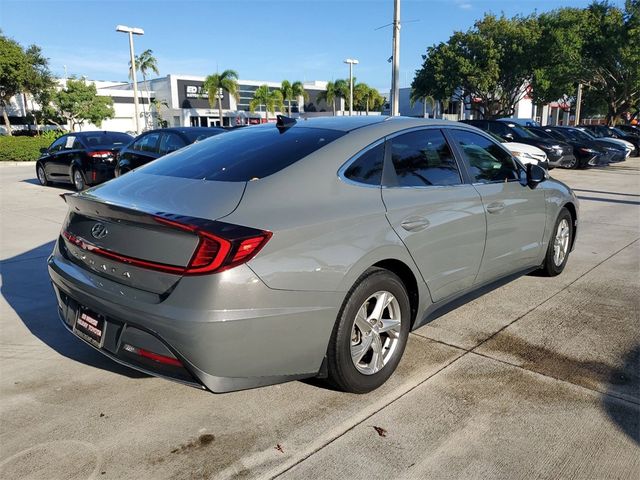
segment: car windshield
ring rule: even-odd
[[[578,129],[567,129],[568,131],[576,137],[581,140],[592,141],[596,139],[596,138],[590,131]]]
[[[514,124],[509,124],[509,126],[519,137],[526,138],[537,138],[537,135],[535,135],[521,126]]]
[[[126,133],[110,132],[92,132],[84,134],[81,138],[84,144],[89,148],[98,147],[115,147],[122,146],[129,143],[134,138]]]
[[[246,181],[263,178],[281,170],[330,143],[347,132],[341,131],[315,128],[293,127],[282,131],[274,125],[266,125],[235,130],[194,143],[187,147],[154,161],[141,169],[144,173],[176,177],[217,181]]]
[[[620,129],[615,127],[609,129],[614,132],[618,135],[622,136],[626,136],[628,134],[626,133]]]

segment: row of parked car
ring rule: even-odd
[[[135,138],[125,133],[101,131],[70,133],[59,138],[48,147],[41,150],[41,156],[36,165],[37,178],[43,186],[53,182],[70,183],[79,191],[128,172],[151,161],[205,138],[224,133],[225,129],[217,127],[174,127],[145,132]],[[624,161],[628,156],[640,156],[640,129],[634,126],[611,127],[601,125],[569,126],[524,126],[507,119],[497,120],[466,120],[462,122],[476,127],[490,134],[523,163],[532,163],[551,170],[556,167],[569,168],[586,168]]]

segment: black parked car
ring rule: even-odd
[[[583,129],[581,127],[563,126],[557,126],[553,128],[567,135],[585,142],[593,142],[601,148],[604,148],[608,154],[608,158],[610,162],[620,162],[625,161],[627,155],[627,148],[608,137],[603,137],[599,138],[593,135],[589,130]]]
[[[627,134],[631,134],[640,136],[640,127],[637,125],[619,125],[615,128],[617,128],[621,130]]]
[[[118,151],[134,138],[126,133],[103,131],[91,131],[89,132],[75,132],[64,135],[57,139],[47,148],[41,148],[41,155],[36,164],[37,178],[42,185],[46,185],[52,182],[72,183],[78,192],[90,185],[96,185],[114,177],[115,159]]]
[[[532,145],[541,149],[547,154],[550,169],[557,166],[571,166],[575,161],[575,157],[573,151],[573,147],[564,142],[538,137],[521,126],[510,122],[490,120],[464,120],[463,122],[474,126],[483,130],[497,135],[507,141],[516,142]]]
[[[584,139],[578,138],[570,134],[566,129],[562,129],[557,127],[546,126],[544,127],[527,127],[528,130],[538,136],[567,143],[573,147],[576,159],[572,165],[566,165],[570,168],[585,168],[591,166],[601,166],[608,165],[610,161],[609,154],[607,150],[595,142],[588,139]]]
[[[217,127],[174,127],[152,130],[144,133],[135,138],[136,139],[120,151],[117,162],[115,175],[119,176],[160,157],[200,140],[223,133],[227,130]]]
[[[605,125],[581,125],[580,127],[588,130],[597,137],[602,138],[611,138],[624,140],[633,144],[635,149],[631,154],[631,156],[640,156],[640,135],[623,131],[616,127],[612,127]]]

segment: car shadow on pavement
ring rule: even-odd
[[[518,359],[514,364],[531,371],[592,390],[600,393],[600,403],[603,409],[616,426],[637,444],[640,444],[640,345],[633,346],[615,366],[601,360],[579,359],[563,353],[554,348],[532,343],[518,336],[504,332],[498,335],[490,342],[484,345],[483,353],[492,358],[504,358],[504,354]]]
[[[0,262],[0,273],[2,278],[1,295],[33,335],[60,354],[75,361],[98,368],[127,376],[131,378],[143,378],[149,376],[124,366],[109,359],[71,334],[62,324],[57,313],[56,299],[48,275],[46,260],[54,245],[53,241]]]
[[[49,183],[47,187],[51,188],[56,188],[62,190],[71,191],[75,191],[72,185],[68,183]],[[30,184],[38,186],[42,186],[41,185],[37,178],[29,178],[21,180],[21,182]]]

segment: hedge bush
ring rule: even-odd
[[[52,143],[51,139],[44,136],[26,137],[28,136],[0,136],[0,161],[36,161],[40,156],[40,148],[47,147]]]

